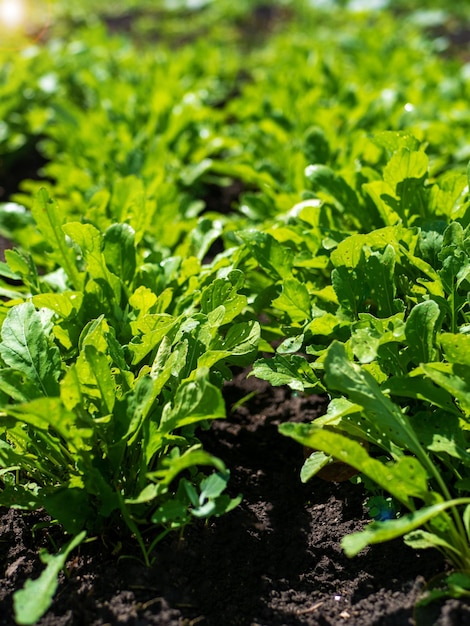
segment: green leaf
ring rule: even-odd
[[[396,291],[394,281],[394,277],[396,253],[392,245],[387,245],[383,252],[372,252],[367,260],[363,269],[363,273],[368,285],[368,299],[370,302],[369,306],[376,310],[378,317],[387,317],[392,315],[398,311],[394,301]]]
[[[467,415],[470,415],[470,366],[456,364],[434,363],[422,364],[419,369],[437,385],[443,388],[456,398]]]
[[[230,498],[227,494],[223,494],[214,499],[208,501],[199,507],[191,511],[192,515],[199,518],[207,518],[213,516],[219,516],[228,513],[239,505],[242,500],[242,496],[237,496],[234,498]]]
[[[224,306],[224,312],[219,324],[222,325],[232,321],[235,317],[241,313],[246,306],[247,302],[247,297],[237,293],[237,288],[241,285],[237,284],[242,277],[241,272],[233,272],[231,278],[233,280],[216,278],[208,287],[203,289],[201,296],[201,311],[206,314],[214,311],[220,306]]]
[[[330,257],[336,266],[332,274],[332,283],[342,307],[357,317],[359,312],[365,312],[369,309],[379,317],[388,317],[400,311],[402,304],[396,300],[395,271],[398,244],[394,239],[394,229],[382,229],[382,231],[373,235],[354,235],[341,242]],[[369,246],[378,247],[380,244],[383,250],[374,250]],[[394,243],[383,243],[388,239]]]
[[[395,152],[402,148],[407,148],[416,151],[419,147],[419,141],[415,137],[404,131],[381,131],[372,133],[371,141],[387,150],[390,158],[392,157]]]
[[[200,218],[196,226],[191,233],[191,242],[194,253],[201,262],[202,262],[210,248],[210,246],[219,238],[223,231],[222,221],[217,220]]]
[[[400,242],[405,242],[409,247],[413,239],[413,231],[399,226],[379,228],[367,234],[354,234],[341,241],[331,253],[331,260],[336,267],[345,266],[349,268],[355,268],[364,259],[364,250],[368,249],[372,251],[383,251],[386,247],[390,245],[394,248],[395,252],[401,251]]]
[[[148,476],[151,480],[158,480],[164,485],[170,485],[173,480],[183,471],[188,468],[194,467],[200,465],[212,466],[217,470],[222,472],[226,471],[224,463],[219,459],[198,447],[193,447],[185,451],[181,456],[175,455],[167,455],[162,461],[162,468],[156,471],[149,473]]]
[[[101,353],[92,345],[84,345],[84,356],[90,367],[96,382],[96,383],[103,406],[103,414],[110,414],[112,413],[116,397],[116,385],[110,369],[110,365],[105,354]]]
[[[330,146],[323,130],[317,126],[313,126],[308,129],[304,137],[304,153],[307,161],[311,164],[326,164],[330,157]]]
[[[459,414],[453,402],[452,395],[443,389],[433,384],[428,380],[409,376],[395,376],[390,378],[382,384],[382,390],[389,395],[424,400],[451,413]]]
[[[201,490],[200,495],[200,502],[202,503],[209,499],[212,499],[217,497],[223,492],[227,485],[229,476],[227,473],[224,474],[220,472],[215,472],[209,476],[202,481],[200,485]]]
[[[253,367],[253,374],[259,378],[266,380],[274,386],[288,385],[292,389],[296,391],[302,391],[315,388],[320,384],[315,374],[304,357],[296,355],[281,355],[277,354],[273,358],[263,359],[256,361]]]
[[[470,367],[470,336],[468,335],[448,333],[443,333],[439,335],[439,342],[444,350],[445,356],[450,363],[465,365]]]
[[[343,538],[342,542],[342,546],[347,556],[351,557],[355,556],[364,548],[369,545],[385,542],[407,534],[422,526],[438,515],[446,510],[459,504],[467,503],[469,498],[463,499],[453,500],[432,505],[405,515],[399,519],[380,522],[373,522],[360,532],[354,533]]]
[[[58,576],[61,570],[64,566],[69,555],[85,538],[86,532],[81,532],[67,544],[55,555],[51,555],[46,552],[41,553],[41,557],[46,566],[46,568],[38,578],[34,580],[28,579],[25,584],[23,589],[15,592],[13,598],[14,608],[16,623],[22,626],[29,626],[35,624],[44,614],[49,608],[58,585]]]
[[[38,386],[19,371],[8,368],[2,368],[0,371],[0,390],[10,398],[15,401],[20,403],[27,402],[35,398],[43,396],[43,392]]]
[[[135,291],[129,298],[129,304],[136,310],[140,313],[139,317],[143,314],[152,313],[156,312],[153,308],[157,302],[157,295],[151,290],[147,287],[143,286],[139,286]]]
[[[405,325],[405,334],[408,346],[408,354],[413,363],[418,364],[433,361],[436,353],[434,346],[435,342],[436,328],[436,324],[440,316],[440,310],[438,305],[434,300],[429,300],[420,303],[413,307]]]
[[[103,252],[106,264],[113,274],[119,277],[123,282],[127,284],[133,279],[136,268],[135,233],[132,227],[127,224],[114,224],[106,230],[103,238],[104,244],[104,248]]]
[[[384,445],[389,440],[419,456],[421,455],[422,450],[410,425],[398,406],[393,403],[383,394],[374,378],[364,369],[348,360],[344,346],[336,341],[329,348],[325,361],[326,380],[329,387],[340,391],[355,403],[363,407],[364,416],[383,432]]]
[[[418,550],[432,548],[443,548],[447,551],[451,552],[457,549],[439,536],[430,532],[425,531],[420,528],[409,533],[404,536],[404,543],[414,549]]]
[[[79,349],[82,351],[85,345],[91,345],[104,354],[108,349],[108,340],[110,328],[106,320],[104,315],[100,315],[100,316],[87,322],[83,328],[80,335],[78,345]]]
[[[131,329],[135,336],[128,346],[132,356],[132,364],[134,365],[138,363],[153,350],[164,337],[173,329],[176,324],[176,320],[173,316],[164,313],[160,314],[151,314],[145,315],[135,323],[131,323]]]
[[[156,508],[151,517],[151,522],[155,524],[168,524],[174,522],[182,523],[187,522],[190,516],[186,502],[182,502],[178,500],[170,500],[163,503]]]
[[[124,445],[132,446],[139,436],[143,424],[148,416],[156,397],[161,390],[158,377],[142,376],[137,382],[134,387],[125,398],[125,412],[122,419],[117,418],[119,414],[115,415],[115,427],[114,445],[119,452]],[[159,431],[159,439],[161,439],[161,434]],[[161,384],[165,384],[163,380]]]
[[[349,313],[355,319],[357,319],[359,312],[365,310],[364,304],[367,299],[367,286],[364,281],[360,279],[356,271],[343,266],[333,269],[331,276],[331,281],[339,303],[343,309]]]
[[[293,253],[287,246],[280,243],[270,234],[255,230],[244,231],[239,234],[243,241],[247,243],[253,253],[261,268],[276,279],[280,278],[287,279],[292,276]]]
[[[26,485],[10,485],[3,487],[0,493],[0,505],[11,508],[16,508],[22,510],[36,510],[42,506],[42,501],[38,494],[38,486],[31,482]],[[28,464],[22,463],[20,467],[28,470]],[[0,458],[3,460],[3,454],[0,454]]]
[[[418,244],[420,257],[433,268],[439,267],[439,263],[438,256],[442,248],[443,238],[443,229],[445,229],[446,223],[444,222],[438,222],[434,225],[428,226],[426,230],[422,229],[420,230]]]
[[[311,311],[312,303],[307,289],[305,285],[294,278],[290,277],[285,280],[282,285],[282,293],[277,299],[273,300],[272,305],[287,314],[292,322],[303,322],[311,318]]]
[[[328,201],[333,203],[341,212],[348,212],[349,216],[354,216],[361,212],[357,196],[354,190],[348,185],[344,179],[327,166],[320,164],[314,164],[307,167],[305,171],[305,175],[311,186],[312,190]],[[367,219],[363,213],[363,218]]]
[[[361,444],[341,434],[310,424],[283,423],[279,428],[280,433],[290,437],[307,447],[319,450],[352,467],[365,475],[407,507],[414,508],[413,498],[427,499],[428,492],[426,471],[415,457],[401,457],[397,461],[385,464],[371,457]]]
[[[300,476],[302,483],[306,483],[331,461],[332,457],[329,455],[321,451],[316,451],[311,453],[305,461],[301,469]]]
[[[468,251],[468,238],[461,225],[457,222],[451,222],[444,232],[443,239],[442,249],[438,255],[439,259],[442,263],[442,267],[438,271],[447,299],[450,315],[450,331],[455,333],[458,329],[458,318],[460,311],[467,305],[468,283],[470,276],[470,259]]]
[[[241,496],[232,499],[227,495],[222,495],[222,492],[225,488],[229,478],[229,472],[222,473],[218,472],[213,474],[201,482],[201,491],[198,504],[191,510],[191,514],[198,518],[207,518],[213,516],[219,516],[232,510],[241,502]]]
[[[383,181],[371,181],[373,182],[363,184],[363,190],[369,195],[376,207],[385,226],[394,226],[400,223],[401,219],[398,210],[398,199],[395,195],[392,187],[387,183]]]
[[[394,154],[392,158],[384,169],[384,180],[393,188],[395,193],[399,200],[395,202],[394,198],[390,198],[391,205],[396,209],[405,224],[412,223],[418,217],[425,217],[424,183],[428,170],[428,156],[422,151],[412,151],[407,148],[403,148]]]
[[[92,278],[96,280],[108,298],[115,298],[119,303],[121,292],[121,284],[119,278],[108,269],[104,252],[104,239],[99,230],[90,224],[84,224],[77,222],[70,222],[62,226],[65,232],[80,248],[87,264],[87,270]],[[109,252],[110,257],[116,263],[115,255]],[[129,260],[132,266],[132,258]]]
[[[87,448],[86,442],[92,435],[92,429],[77,425],[78,419],[74,413],[66,409],[59,397],[41,397],[24,404],[11,404],[4,407],[5,413],[23,423],[28,424],[38,431],[44,431],[43,437],[48,439],[48,444],[43,451],[45,457],[50,451],[48,446],[52,449],[56,447],[63,463],[63,456],[65,451],[67,463],[66,468],[71,457],[66,453],[74,453]],[[63,448],[52,434],[54,431],[67,442],[67,451]]]
[[[422,180],[427,176],[428,170],[428,158],[425,152],[421,151],[412,150],[407,147],[402,147],[394,154],[384,169],[384,180],[395,189],[403,182],[409,180]]]
[[[460,426],[459,416],[448,412],[440,411],[429,412],[419,411],[413,415],[410,421],[422,445],[428,450],[435,453],[443,453],[461,461],[465,466],[470,467],[470,453],[467,452],[467,443],[463,432]]]
[[[198,377],[195,381],[184,381],[178,388],[173,402],[166,405],[162,414],[161,425],[162,432],[168,433],[177,428],[208,419],[225,418],[225,404],[219,388],[209,382],[201,371]]]
[[[277,353],[283,355],[287,354],[291,354],[299,352],[302,348],[304,340],[304,334],[300,334],[295,336],[289,337],[283,340],[277,348]]]
[[[36,293],[39,289],[39,280],[38,271],[31,255],[26,255],[15,249],[6,249],[4,255],[10,269],[18,275],[17,278],[21,280],[31,291],[31,293]]]
[[[468,536],[470,536],[470,505],[467,505],[464,510],[462,517],[467,535]]]
[[[468,209],[468,190],[467,188],[468,180],[467,176],[457,171],[449,171],[439,177],[432,187],[429,199],[429,208],[433,215],[441,216],[448,219],[445,221],[463,219]]]
[[[73,250],[67,245],[65,235],[62,227],[65,221],[57,203],[52,200],[44,187],[38,193],[32,208],[32,214],[40,231],[53,250],[53,255],[59,266],[63,267],[72,283],[74,289],[80,290],[83,282],[79,272],[76,267],[76,256]]]
[[[197,365],[198,368],[210,368],[220,361],[225,361],[231,364],[236,364],[241,366],[248,365],[252,362],[252,358],[257,352],[260,335],[260,328],[258,322],[251,321],[230,325],[229,329],[225,338],[221,341],[219,349],[211,349],[207,350],[198,358]]]
[[[360,328],[355,329],[350,340],[350,344],[355,357],[357,358],[360,363],[370,363],[377,359],[377,352],[384,339],[384,335],[375,328],[373,327]]]
[[[32,301],[36,308],[47,308],[53,310],[58,315],[64,319],[66,319],[73,315],[76,315],[83,302],[83,292],[68,291],[60,294],[52,293],[46,293],[33,296]]]
[[[337,316],[330,313],[325,314],[315,318],[308,324],[307,328],[311,333],[312,335],[316,335],[329,336],[333,334],[338,327],[344,321]]]
[[[260,337],[260,324],[256,321],[248,321],[232,324],[231,324],[222,343],[224,349],[230,351],[233,356],[239,355],[252,354],[256,351]]]
[[[61,362],[59,350],[50,340],[45,328],[44,320],[31,302],[26,302],[10,309],[3,324],[1,332],[0,354],[4,362],[12,368],[21,372],[40,390],[43,395],[50,396],[58,395],[59,390],[58,381],[61,371]]]

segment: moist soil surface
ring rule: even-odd
[[[427,584],[447,567],[436,551],[413,552],[399,540],[365,549],[358,557],[350,560],[341,552],[340,541],[345,534],[362,528],[369,521],[361,488],[349,482],[335,483],[315,478],[303,485],[298,476],[304,457],[299,444],[278,434],[277,426],[284,421],[310,421],[325,411],[326,401],[322,398],[297,396],[284,388],[274,388],[241,372],[225,389],[228,419],[215,422],[201,435],[205,448],[221,457],[231,470],[230,492],[244,495],[241,505],[225,516],[187,528],[183,536],[169,535],[157,546],[153,568],[140,564],[138,547],[129,541],[120,547],[119,555],[114,554],[117,543],[100,539],[84,544],[70,556],[51,608],[39,622],[41,626],[89,625],[248,626],[406,625],[415,623],[415,605]],[[2,509],[0,519],[0,560],[2,567],[0,586],[0,626],[13,625],[12,595],[29,577],[36,578],[43,567],[37,553],[42,546],[53,552],[52,540],[56,531],[42,527],[43,515]],[[470,605],[458,600],[449,600],[418,619],[418,626],[470,624]],[[239,400],[253,393],[244,403],[233,408]]]

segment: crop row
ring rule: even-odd
[[[322,11],[302,2],[274,3],[271,8],[208,2],[183,14],[193,19],[184,39],[176,27],[179,7],[163,13],[158,46],[142,20],[156,8],[129,6],[125,17],[134,36],[110,35],[111,17],[87,21],[58,5],[58,20],[47,41],[18,52],[0,51],[0,166],[10,198],[0,206],[0,232],[15,244],[0,265],[1,291],[0,393],[2,434],[0,438],[1,504],[28,510],[43,509],[75,539],[49,566],[57,569],[77,542],[110,526],[127,528],[137,539],[147,564],[160,538],[195,519],[226,513],[241,501],[223,493],[230,475],[223,462],[202,449],[196,430],[225,415],[222,389],[234,366],[253,366],[253,375],[303,393],[323,392],[330,396],[328,413],[311,424],[282,424],[280,432],[313,449],[300,474],[303,481],[339,461],[353,467],[368,490],[376,519],[362,532],[343,539],[344,550],[352,556],[368,545],[401,536],[412,546],[438,548],[458,570],[470,568],[469,426],[470,404],[470,277],[469,110],[470,72],[460,58],[442,55],[450,40],[425,37],[422,25],[435,19],[435,13],[411,13],[399,24],[391,12]],[[31,606],[28,594],[18,593],[18,623],[33,623],[48,604]],[[41,167],[36,177],[10,189],[8,183],[31,153]],[[270,33],[255,31],[264,15]]]

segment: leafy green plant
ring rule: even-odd
[[[470,315],[468,297],[470,272],[467,181],[458,175],[448,187],[448,176],[429,185],[425,154],[399,146],[386,166],[381,179],[363,185],[363,193],[372,196],[385,226],[371,232],[346,235],[321,229],[316,237],[299,237],[304,222],[312,223],[312,213],[321,214],[322,206],[304,206],[291,222],[248,241],[252,253],[267,276],[271,318],[264,331],[273,333],[280,320],[288,334],[273,357],[256,361],[253,373],[275,385],[286,384],[296,391],[327,391],[332,398],[326,415],[310,424],[281,424],[280,432],[315,450],[302,467],[301,479],[307,481],[334,460],[349,464],[399,504],[399,517],[373,522],[362,531],[344,538],[343,547],[351,557],[366,546],[404,535],[405,541],[416,548],[431,547],[439,549],[460,571],[470,568],[470,519],[468,435],[469,389],[468,332]],[[330,195],[323,203],[336,203],[345,187],[330,175],[323,186]],[[310,240],[316,241],[316,261],[305,264],[303,250]],[[279,236],[289,244],[280,261]]]
[[[221,494],[229,476],[222,461],[202,450],[195,433],[196,426],[224,416],[225,410],[220,388],[231,363],[242,364],[256,352],[258,329],[256,321],[232,322],[246,307],[246,297],[239,294],[244,276],[225,262],[202,271],[197,259],[168,259],[166,265],[147,266],[140,258],[131,227],[116,223],[103,233],[90,224],[63,223],[57,205],[42,190],[32,214],[49,243],[49,256],[62,267],[61,271],[40,276],[33,262],[16,251],[6,253],[9,267],[28,289],[4,305],[0,349],[0,380],[2,432],[0,448],[3,487],[0,504],[32,510],[43,508],[70,533],[97,532],[121,519],[136,536],[147,564],[153,544],[146,545],[139,528],[153,523],[160,529],[157,539],[171,529],[184,527],[192,518],[217,515],[232,508],[240,501]],[[199,470],[199,466],[212,466],[217,473],[206,478]]]

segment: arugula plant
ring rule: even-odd
[[[49,245],[48,255],[63,269],[40,276],[32,260],[15,250],[7,252],[8,275],[14,274],[26,286],[2,306],[0,385],[2,435],[0,439],[1,504],[29,510],[43,508],[70,533],[96,533],[121,520],[137,538],[147,564],[155,542],[171,529],[182,528],[192,519],[209,517],[230,510],[240,501],[223,494],[229,474],[221,460],[203,450],[194,431],[226,413],[220,387],[230,373],[228,365],[245,363],[255,355],[259,332],[256,321],[233,321],[246,308],[246,296],[240,294],[244,275],[224,261],[203,270],[197,258],[168,258],[164,264],[147,264],[140,258],[132,228],[125,224],[114,224],[103,233],[89,223],[64,222],[57,205],[41,190],[32,214]],[[143,538],[141,527],[156,526],[150,546]],[[216,473],[205,475],[200,467],[211,466]]]
[[[363,185],[363,193],[373,198],[382,220],[382,227],[370,232],[348,234],[323,227],[320,217],[326,203],[333,207],[343,188],[330,177],[328,192],[320,204],[303,205],[298,214],[282,225],[273,225],[266,234],[244,235],[250,258],[254,257],[265,279],[263,292],[270,317],[264,327],[265,336],[285,335],[274,356],[256,361],[253,373],[275,385],[286,384],[296,391],[326,391],[331,399],[327,414],[310,424],[281,424],[280,432],[315,450],[305,463],[300,477],[306,482],[335,459],[347,463],[399,503],[402,512],[398,518],[372,522],[365,530],[344,538],[343,547],[351,557],[368,545],[401,536],[413,547],[437,547],[458,570],[470,568],[469,427],[469,361],[468,357],[470,249],[468,180],[459,174],[429,183],[425,153],[398,146],[382,173],[383,179]],[[308,249],[316,255],[310,263],[304,261]],[[313,234],[305,232],[305,224],[314,225]]]

